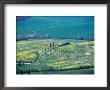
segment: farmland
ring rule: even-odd
[[[29,39],[31,40],[27,40],[17,41],[16,48],[16,73],[19,74],[93,74],[94,72],[94,41],[79,40],[69,39],[33,39]],[[66,42],[68,42],[68,44],[62,44]]]

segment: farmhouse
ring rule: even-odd
[[[71,44],[68,42],[61,42],[60,44],[59,42],[59,46],[63,46]]]

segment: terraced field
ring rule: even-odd
[[[94,72],[94,41],[87,41],[81,40],[83,41],[68,39],[54,40],[50,39],[38,40],[32,39],[34,40],[31,40],[17,41],[16,50],[16,73],[19,74],[93,74]],[[68,42],[68,44],[63,44],[66,42]]]

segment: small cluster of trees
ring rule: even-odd
[[[55,47],[54,41],[53,43],[50,43],[48,48],[45,48],[45,51],[49,52],[47,51],[52,51],[53,49],[53,47]]]

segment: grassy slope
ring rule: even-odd
[[[17,41],[17,61],[28,62],[35,62],[30,65],[25,65],[19,66],[17,65],[18,72],[19,74],[19,70],[28,71],[30,70],[34,72],[32,73],[52,73],[53,70],[53,73],[76,73],[74,74],[81,73],[93,73],[94,69],[91,68],[94,68],[94,47],[93,49],[94,42],[89,42],[85,41],[81,42],[72,41],[70,45],[63,46],[57,47],[53,47],[53,52],[50,53],[46,52],[45,53],[45,48],[48,48],[49,43],[54,41],[55,44],[57,44],[61,41],[57,40],[32,40],[28,41]]]

